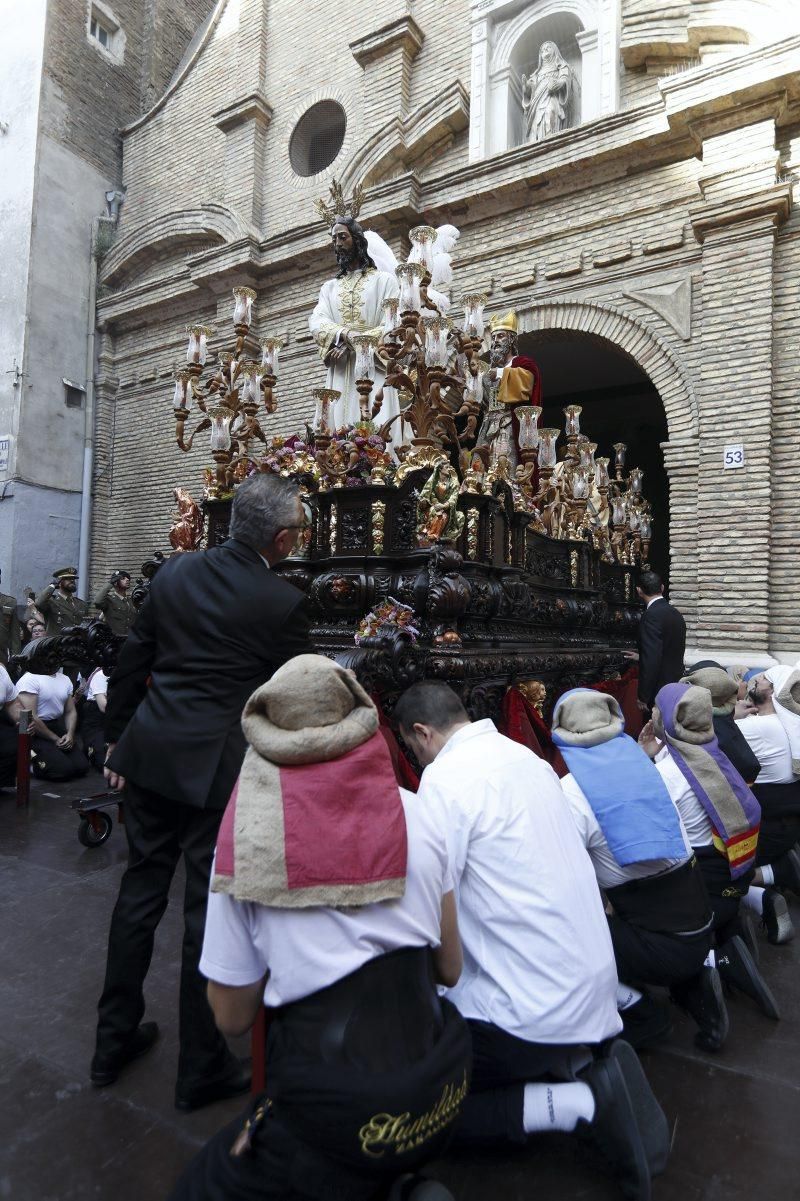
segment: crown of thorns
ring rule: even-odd
[[[318,199],[315,203],[315,207],[320,217],[329,227],[333,226],[338,218],[345,216],[351,216],[354,220],[358,217],[364,197],[364,189],[360,184],[355,187],[351,200],[347,203],[341,184],[334,179],[329,188],[330,203],[324,198]]]

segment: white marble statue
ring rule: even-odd
[[[544,41],[540,49],[537,69],[529,76],[522,76],[522,99],[525,116],[526,141],[535,142],[565,129],[571,122],[571,114],[577,89],[577,83],[574,72],[553,41]]]
[[[356,390],[355,355],[351,334],[371,333],[379,337],[383,328],[385,299],[398,296],[398,284],[394,271],[395,259],[389,247],[376,234],[367,234],[351,216],[336,218],[331,230],[332,245],[340,270],[337,276],[323,284],[316,307],[309,320],[310,330],[318,346],[320,355],[328,370],[326,386],[340,392],[340,398],[331,405],[330,423],[334,429],[360,421],[359,397]],[[385,398],[375,422],[380,426],[399,411],[395,391]],[[384,372],[376,358],[372,402],[383,384]],[[315,425],[320,420],[318,411],[315,415]]]

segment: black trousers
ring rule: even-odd
[[[217,1028],[206,997],[206,982],[198,970],[204,930],[211,863],[222,810],[195,809],[128,782],[124,796],[125,828],[129,849],[128,866],[122,878],[110,925],[105,983],[98,1007],[97,1052],[111,1057],[120,1050],[142,1020],[145,1010],[143,987],[152,956],[155,931],[167,906],[169,888],[179,859],[183,856],[186,876],[184,899],[184,931],[180,984],[178,1085],[188,1091],[203,1082],[226,1076],[237,1064]]]
[[[94,701],[84,701],[80,711],[79,729],[85,752],[92,766],[99,772],[103,771],[106,749],[103,715]]]
[[[89,770],[89,762],[77,740],[71,750],[60,749],[53,741],[35,733],[31,739],[32,757],[32,772],[35,777],[43,780],[66,781],[79,778],[87,774]],[[44,722],[49,730],[60,736],[66,733],[66,726],[62,717]]]
[[[9,787],[14,785],[16,781],[16,773],[18,734],[16,726],[7,719],[4,714],[0,714],[0,787]]]
[[[567,1081],[575,1079],[576,1066],[589,1064],[593,1052],[584,1044],[540,1044],[520,1039],[487,1022],[468,1019],[467,1024],[472,1038],[473,1068],[471,1090],[465,1101],[453,1138],[456,1143],[497,1147],[509,1142],[522,1143],[528,1141],[523,1126],[524,1085],[538,1081]]]
[[[651,932],[632,925],[617,915],[608,918],[617,967],[618,978],[626,984],[646,984],[669,987],[689,979],[700,971],[713,942],[713,930],[688,936]]]
[[[787,815],[781,817],[763,818],[757,847],[756,862],[758,866],[772,864],[788,852],[800,838],[800,815]]]

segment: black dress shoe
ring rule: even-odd
[[[754,1000],[765,1015],[773,1020],[779,1020],[780,1013],[774,998],[740,937],[734,936],[722,945],[716,952],[716,961],[721,977],[725,984],[740,991]]]
[[[153,1047],[159,1036],[159,1029],[156,1022],[142,1022],[123,1049],[112,1056],[96,1052],[91,1062],[90,1077],[92,1084],[96,1087],[104,1087],[115,1082],[120,1072],[132,1061],[142,1056]]]
[[[615,1060],[623,1076],[646,1155],[651,1176],[661,1175],[666,1169],[670,1147],[670,1134],[667,1119],[649,1084],[639,1059],[632,1047],[621,1037],[613,1042],[609,1051],[609,1057]]]
[[[754,924],[750,914],[741,906],[737,920],[738,930],[755,964],[758,965],[760,961],[760,950]]]
[[[786,900],[775,888],[766,887],[763,896],[762,923],[766,931],[768,942],[773,945],[780,945],[790,942],[794,937],[795,931]]]
[[[619,1013],[624,1026],[620,1037],[636,1049],[641,1049],[662,1041],[668,1036],[672,1029],[672,1019],[669,1007],[656,1001],[645,993],[639,1001]]]
[[[190,1112],[217,1102],[237,1096],[247,1092],[251,1084],[251,1074],[249,1068],[239,1065],[234,1071],[220,1079],[209,1081],[187,1090],[176,1086],[175,1095],[175,1107],[182,1112]]]
[[[591,1089],[596,1107],[593,1121],[589,1123],[582,1119],[578,1122],[577,1131],[590,1140],[610,1163],[626,1201],[651,1201],[651,1187],[648,1161],[622,1071],[616,1059],[609,1057],[595,1060],[581,1076]]]
[[[790,890],[800,897],[800,854],[794,847],[772,864],[775,887]]]
[[[724,1044],[729,1031],[729,1018],[723,994],[719,970],[705,966],[695,976],[686,981],[672,987],[670,994],[674,1001],[690,1015],[699,1027],[694,1040],[697,1048],[711,1052],[719,1051]]]
[[[394,1180],[386,1201],[454,1201],[452,1193],[440,1183],[415,1174],[407,1174]]]

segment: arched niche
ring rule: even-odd
[[[619,83],[619,20],[620,0],[529,0],[521,5],[518,0],[472,0],[472,62],[470,112],[470,161],[474,161],[512,149],[526,140],[522,103],[522,70],[529,74],[537,66],[540,47],[544,41],[553,41],[573,69],[579,85],[579,105],[570,124],[575,125],[617,110]]]

